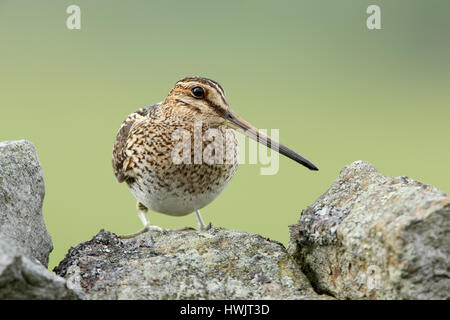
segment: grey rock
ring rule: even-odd
[[[46,269],[49,255],[53,247],[51,239],[44,222],[42,214],[42,205],[45,192],[44,183],[41,166],[34,148],[30,142],[22,140],[21,141],[0,142],[0,299],[79,299],[83,298],[83,293],[71,288],[63,278],[57,276]]]
[[[317,292],[326,293],[341,299],[450,299],[450,198],[444,193],[436,188],[408,178],[404,176],[394,178],[381,175],[372,164],[362,161],[357,161],[343,169],[334,183],[322,196],[301,213],[300,219],[296,225],[290,226],[290,240],[288,251],[296,260],[313,285]]]
[[[206,232],[199,232],[194,230],[170,231],[166,234],[155,232],[144,234],[134,239],[120,240],[116,235],[102,230],[91,240],[70,249],[66,257],[54,271],[65,278],[74,287],[84,291],[88,299],[325,299],[329,297],[316,294],[306,278],[281,244],[262,237],[258,235],[218,228],[214,228]]]
[[[43,175],[40,163],[33,145],[24,139],[19,141],[10,141],[0,142],[0,238],[10,246],[14,246],[17,251],[31,259],[35,259],[47,267],[49,254],[53,248],[51,238],[46,228],[42,214],[42,205],[45,192]]]
[[[27,299],[81,299],[83,296],[83,292],[70,288],[64,279],[53,274],[40,264],[35,263],[15,250],[15,248],[10,246],[2,240],[0,240],[0,300]]]

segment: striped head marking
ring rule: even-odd
[[[210,79],[192,76],[184,78],[178,81],[168,95],[167,100],[171,105],[176,107],[178,113],[189,114],[197,120],[201,120],[212,125],[219,125],[224,123],[224,119],[230,108],[226,100],[224,91],[220,84]]]

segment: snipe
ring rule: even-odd
[[[147,218],[148,209],[169,215],[180,216],[195,212],[200,230],[208,230],[212,224],[205,225],[198,211],[215,199],[225,188],[237,170],[238,162],[238,144],[233,131],[226,128],[243,131],[244,134],[312,170],[318,170],[315,165],[287,147],[275,141],[241,118],[231,109],[226,100],[223,88],[215,81],[200,77],[187,77],[177,82],[163,102],[142,108],[130,114],[121,125],[114,144],[112,160],[115,175],[119,183],[125,181],[136,199],[138,214],[144,225],[144,229],[134,234],[121,236],[124,238],[130,238],[150,230],[165,231],[159,227],[150,224]],[[203,158],[202,151],[213,141],[226,145],[224,152],[212,152],[212,160]],[[204,138],[212,129],[216,129],[216,138]],[[200,142],[194,138],[200,134]],[[188,152],[180,158],[183,150]],[[184,139],[185,132],[190,137]],[[224,137],[219,139],[217,132]]]

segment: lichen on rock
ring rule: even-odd
[[[302,212],[298,223],[290,227],[291,236],[288,251],[295,258],[318,292],[327,293],[342,299],[450,299],[450,198],[444,193],[436,188],[408,178],[404,176],[395,178],[387,177],[378,172],[374,166],[367,162],[357,161],[343,169],[331,187],[311,205]]]
[[[102,230],[91,240],[72,248],[55,271],[88,295],[90,299],[313,299],[328,298],[316,294],[303,274],[281,244],[258,235],[220,228],[215,228],[206,232],[199,232],[195,230],[171,231],[167,234],[155,233],[148,233],[130,240],[119,240],[116,235]]]

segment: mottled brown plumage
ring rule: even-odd
[[[125,153],[125,149],[130,130],[135,122],[137,120],[149,115],[149,113],[155,109],[159,104],[156,104],[139,109],[128,116],[121,126],[117,134],[116,139],[113,150],[113,167],[115,175],[119,183],[123,182],[127,176],[126,176],[123,165],[127,157]]]
[[[200,229],[207,229],[201,218],[198,210],[214,200],[225,188],[237,170],[238,162],[238,145],[232,129],[244,130],[244,134],[263,143],[313,170],[318,170],[313,164],[296,153],[261,133],[247,122],[237,116],[228,105],[223,88],[215,81],[199,77],[187,77],[177,82],[163,102],[139,109],[128,116],[118,131],[114,145],[112,158],[114,173],[119,183],[125,181],[138,202],[138,211],[145,228],[134,236],[150,229],[163,230],[158,227],[150,225],[146,217],[147,208],[162,213],[178,216],[196,212]]]

